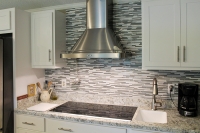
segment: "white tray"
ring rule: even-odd
[[[27,109],[27,110],[38,111],[43,111],[41,112],[46,111],[47,111],[52,109],[58,106],[58,104],[42,103],[35,105],[28,108]]]

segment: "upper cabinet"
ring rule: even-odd
[[[197,58],[200,56],[200,36],[199,38],[200,30],[200,0],[156,0],[143,0],[142,3],[142,34],[142,69],[152,69],[157,70],[155,69],[176,70],[200,70],[200,59]]]
[[[15,10],[19,10],[14,8],[8,8],[10,9],[6,9],[0,10],[0,34],[12,33],[15,32],[15,20],[16,22],[15,18],[17,14],[18,15],[15,11]]]
[[[32,62],[32,67],[35,68],[57,68],[64,67],[65,65],[65,60],[64,60],[60,58],[60,53],[66,49],[65,40],[65,28],[66,30],[65,23],[65,14],[54,10],[49,10],[47,11],[35,12],[31,14],[31,34]]]
[[[181,66],[184,67],[199,67],[199,71],[200,69],[200,28],[200,0],[181,0],[181,37],[182,55],[182,59]]]
[[[10,30],[11,28],[11,20],[9,19],[11,19],[10,15],[11,15],[9,10],[4,10],[6,11],[0,11],[0,31],[6,30]]]

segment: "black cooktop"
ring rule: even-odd
[[[83,115],[94,116],[101,117],[114,118],[119,119],[132,120],[133,117],[136,111],[137,107],[125,106],[109,105],[99,104],[87,103],[77,102],[73,102],[69,101],[71,102],[67,102],[51,110],[50,111],[66,113],[76,114]]]

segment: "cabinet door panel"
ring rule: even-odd
[[[170,133],[168,132],[157,131],[149,130],[144,130],[140,129],[142,130],[132,129],[127,129],[127,133]]]
[[[179,0],[170,0],[168,1],[157,1],[143,2],[142,5],[142,13],[143,17],[142,24],[143,29],[142,34],[143,32],[143,38],[142,42],[143,50],[142,54],[143,56],[143,66],[149,67],[158,66],[156,67],[162,66],[169,67],[180,66],[179,51],[178,51],[180,47],[180,7]]]
[[[47,119],[46,120],[46,132],[49,133],[63,133],[67,132],[80,133],[126,133],[126,129],[112,127],[108,127],[92,125],[83,124],[70,122],[62,121]]]
[[[39,132],[25,129],[18,129],[17,128],[16,133],[45,133],[43,132]]]
[[[200,27],[200,0],[181,0],[181,26],[182,30],[181,35],[182,54],[182,61],[181,66],[186,67],[200,67]]]
[[[40,66],[38,65],[45,66],[52,65],[53,63],[52,56],[53,38],[53,12],[43,12],[39,14],[33,14],[32,17],[32,61],[33,65],[35,65]]]
[[[33,116],[19,115],[17,113],[16,118],[16,127],[18,128],[31,129],[29,130],[42,131],[43,133],[44,129],[44,124],[45,126],[44,118],[34,117]]]
[[[10,18],[11,20],[10,15],[10,11],[0,11],[0,30],[10,30],[11,28],[11,23]]]

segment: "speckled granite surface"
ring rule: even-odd
[[[24,114],[43,117],[48,118],[53,118],[57,119],[73,121],[86,123],[90,123],[104,125],[116,126],[120,127],[129,128],[148,130],[149,130],[178,133],[200,133],[200,116],[193,118],[184,117],[179,115],[177,110],[174,108],[168,108],[170,109],[163,108],[158,110],[167,112],[168,117],[167,115],[168,122],[167,124],[163,124],[149,123],[135,120],[135,116],[137,115],[138,111],[138,110],[145,109],[150,109],[150,102],[152,101],[145,99],[139,99],[124,98],[124,100],[118,97],[118,101],[114,102],[116,99],[112,100],[109,98],[105,99],[101,101],[98,102],[94,100],[89,100],[89,98],[88,97],[88,102],[99,103],[101,104],[104,100],[104,104],[112,104],[125,105],[138,106],[138,108],[135,115],[132,120],[133,121],[129,121],[114,119],[110,119],[98,117],[91,117],[80,115],[76,115],[64,113],[51,112],[51,111],[42,112],[30,111],[29,111],[25,109],[29,107],[37,104],[41,102],[36,100],[38,99],[33,97],[27,99],[18,101],[18,107],[19,108],[15,109],[15,113],[20,114]],[[83,100],[83,97],[79,98],[77,97],[73,99],[71,94],[71,97],[65,98],[61,98],[56,101],[48,101],[51,103],[55,103],[60,104],[64,103],[68,101],[79,101]],[[166,104],[165,101],[161,101]],[[87,100],[85,99],[84,99],[85,102]]]

